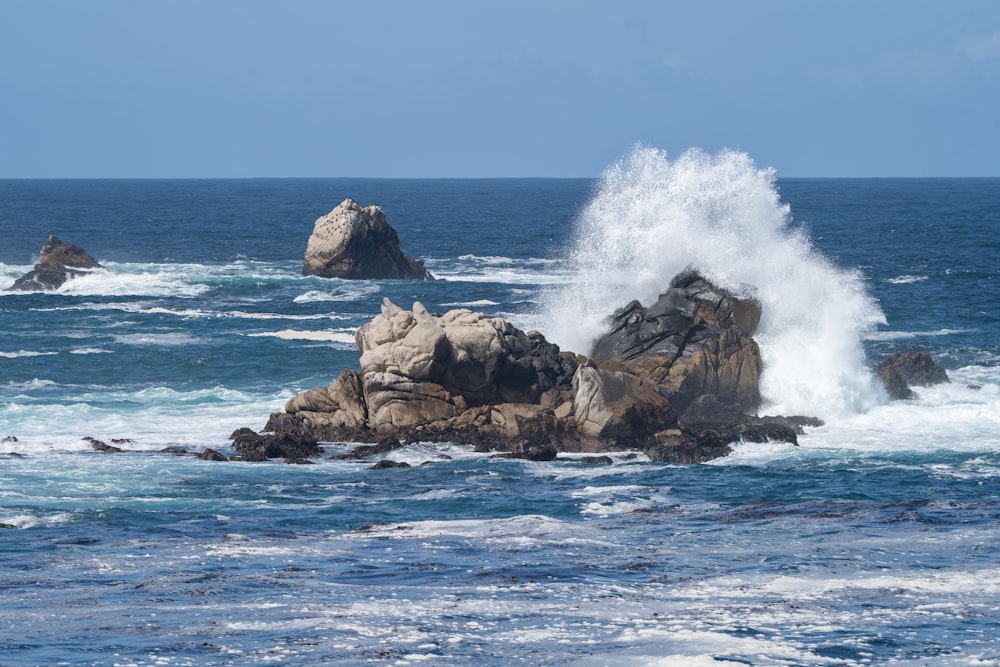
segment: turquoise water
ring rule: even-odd
[[[443,665],[723,665],[1000,664],[998,517],[1000,510],[1000,294],[1000,180],[777,179],[729,163],[724,178],[700,162],[686,171],[648,169],[601,180],[464,180],[0,181],[0,279],[11,282],[30,267],[48,233],[84,247],[108,268],[53,293],[0,295],[0,436],[14,436],[0,446],[0,521],[17,527],[0,531],[0,665],[438,664]],[[559,340],[561,308],[593,282],[582,263],[602,256],[596,280],[656,281],[686,257],[657,244],[687,228],[713,247],[696,258],[711,271],[746,283],[746,256],[765,268],[753,288],[785,299],[769,331],[772,406],[816,405],[816,396],[829,397],[827,424],[800,438],[800,446],[743,443],[732,456],[707,465],[668,466],[620,453],[610,467],[565,460],[542,463],[489,459],[458,443],[422,444],[390,454],[415,466],[384,471],[319,456],[313,465],[217,463],[159,453],[164,446],[228,451],[228,433],[240,426],[260,427],[291,396],[358,365],[352,332],[375,315],[385,296],[408,308],[417,299],[435,313],[462,306],[497,314]],[[444,279],[433,283],[326,280],[298,275],[312,222],[346,197],[383,206],[405,249]],[[926,348],[950,371],[951,384],[922,389],[912,401],[888,403],[859,378],[887,353]],[[95,452],[82,437],[129,439],[126,455]],[[609,243],[596,252],[586,242],[640,237],[649,253]],[[823,352],[846,331],[841,363]],[[608,289],[620,304],[646,295]],[[681,217],[663,201],[688,201]],[[779,353],[812,363],[782,364]]]

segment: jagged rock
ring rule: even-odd
[[[559,354],[558,347],[549,343],[537,332],[524,333],[502,319],[466,310],[452,310],[439,317],[432,315],[418,302],[407,312],[386,299],[380,316],[358,329],[355,337],[361,354],[361,375],[369,426],[375,429],[387,426],[399,428],[451,419],[473,406],[502,403],[538,403],[542,394],[560,384],[566,384],[575,369],[570,361]]]
[[[946,370],[934,361],[928,351],[911,351],[906,353],[890,355],[876,367],[875,372],[882,382],[891,398],[905,400],[913,397],[912,385],[925,386],[950,382]]]
[[[226,456],[215,450],[207,447],[202,453],[197,455],[200,459],[211,461],[224,462],[229,460]]]
[[[387,459],[384,459],[379,461],[370,468],[376,470],[395,468],[409,468],[412,466],[408,463],[395,461]]]
[[[642,450],[655,461],[696,462],[728,454],[731,442],[773,440],[794,443],[803,426],[815,424],[806,418],[756,418],[762,360],[753,336],[761,315],[759,303],[716,288],[693,270],[678,275],[658,302],[647,309],[634,302],[614,315],[611,332],[597,342],[592,359],[561,351],[537,332],[523,332],[500,318],[460,309],[433,316],[418,301],[409,312],[384,299],[380,315],[358,329],[355,337],[360,353],[360,371],[346,370],[329,386],[305,391],[286,402],[285,412],[272,414],[261,435],[247,429],[234,433],[234,444],[246,460],[276,457],[280,444],[314,448],[320,442],[369,442],[338,458],[367,457],[413,441],[455,441],[472,443],[478,451],[505,457],[550,460],[560,451],[597,453],[623,449]]]
[[[31,291],[58,289],[68,279],[84,274],[95,268],[102,268],[98,262],[79,246],[62,243],[55,235],[50,235],[40,251],[39,261],[32,270],[19,278],[15,282],[8,290]]]
[[[283,459],[285,464],[296,465],[314,465],[314,462],[308,459],[299,457],[291,457]]]
[[[554,444],[548,443],[522,443],[514,447],[508,452],[498,453],[491,456],[491,458],[517,459],[535,461],[551,461],[556,459],[558,451]]]
[[[291,459],[304,458],[321,454],[324,450],[316,441],[284,432],[260,434],[246,427],[235,430],[230,437],[239,455],[232,460],[257,462],[275,458]]]
[[[89,442],[94,450],[110,453],[121,453],[126,450],[116,446],[110,445],[102,441],[89,436],[87,436],[82,439]]]
[[[740,441],[751,442],[784,442],[797,446],[797,428],[792,425],[796,419],[777,418],[753,418],[741,423],[725,426],[713,426],[697,425],[669,429],[656,433],[644,451],[651,460],[670,463],[697,463],[725,456],[732,452],[732,444]]]
[[[397,438],[387,437],[382,439],[377,443],[373,445],[359,445],[346,454],[332,456],[329,458],[338,460],[359,459],[366,458],[378,454],[382,454],[404,447]]]
[[[433,280],[433,276],[424,268],[423,264],[403,254],[397,233],[387,222],[382,208],[376,205],[363,207],[348,197],[327,215],[317,218],[306,248],[303,275],[314,275],[330,278],[363,279],[404,279]]]
[[[654,433],[676,422],[676,416],[669,402],[652,387],[635,376],[621,371],[605,370],[590,363],[579,366],[572,382],[576,390],[573,411],[576,427],[582,433],[602,441],[612,442],[618,447],[630,447],[638,445]]]
[[[689,269],[676,276],[667,290],[649,309],[634,301],[612,315],[610,331],[594,343],[592,358],[621,361],[630,372],[654,385],[682,417],[685,411],[702,396],[710,395],[737,419],[739,414],[755,412],[760,403],[759,378],[763,365],[758,346],[752,337],[761,317],[760,303],[753,299],[739,298],[728,291],[715,287],[694,270]]]

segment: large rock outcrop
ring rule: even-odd
[[[621,361],[631,373],[658,387],[659,391],[681,415],[702,396],[712,396],[720,405],[728,408],[734,416],[754,412],[760,404],[759,379],[763,364],[758,347],[752,336],[760,322],[761,310],[759,303],[752,299],[743,299],[713,285],[694,270],[688,269],[675,277],[667,291],[648,309],[635,300],[612,315],[609,332],[596,341],[591,353],[593,359]]]
[[[83,249],[75,245],[62,243],[55,235],[50,235],[40,251],[39,261],[32,270],[16,280],[9,290],[27,291],[56,290],[69,279],[86,273],[102,266]]]
[[[306,248],[303,275],[314,275],[329,278],[364,279],[403,279],[434,280],[421,262],[402,254],[398,234],[387,222],[382,208],[376,205],[363,207],[348,197],[327,215],[317,218]]]
[[[562,352],[537,332],[523,332],[502,319],[462,309],[433,316],[418,302],[408,311],[385,299],[381,314],[358,330],[355,337],[360,353],[360,371],[346,370],[329,386],[304,391],[287,402],[285,412],[272,414],[260,440],[242,430],[236,437],[246,458],[277,452],[276,444],[302,443],[302,447],[328,441],[451,440],[470,442],[483,451],[498,450],[523,458],[547,458],[557,451],[588,452],[640,449],[656,460],[679,462],[697,461],[724,455],[735,440],[772,439],[794,442],[801,424],[791,424],[780,418],[758,418],[752,414],[760,399],[757,381],[761,368],[760,354],[751,336],[761,316],[758,304],[716,288],[691,270],[680,275],[656,304],[648,309],[634,302],[612,317],[612,331],[595,345],[593,359]]]

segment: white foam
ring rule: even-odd
[[[103,269],[95,270],[87,274],[67,280],[56,292],[60,294],[82,296],[199,296],[209,289],[207,285],[192,281],[191,277],[198,274],[199,265],[155,264],[109,264]]]
[[[829,417],[863,411],[885,400],[865,365],[860,339],[885,319],[876,303],[866,293],[860,272],[837,268],[814,250],[804,232],[791,228],[790,208],[779,200],[773,169],[758,169],[747,155],[729,150],[714,156],[691,150],[672,162],[660,151],[640,146],[626,159],[604,173],[597,193],[580,215],[569,260],[572,277],[569,285],[543,293],[540,331],[564,349],[587,353],[593,340],[605,329],[605,318],[634,298],[651,305],[676,274],[691,265],[716,284],[745,296],[755,296],[763,305],[762,320],[756,336],[766,366],[760,383],[768,411]]]
[[[285,340],[297,340],[320,341],[341,343],[355,346],[354,332],[332,331],[318,331],[285,329],[279,331],[251,333],[246,335],[250,337],[273,337]]]
[[[37,380],[32,383],[4,387],[4,395],[18,394],[0,403],[0,420],[7,434],[17,436],[16,450],[20,453],[91,450],[90,443],[80,438],[90,436],[109,443],[116,438],[128,438],[133,441],[123,446],[127,450],[154,451],[169,445],[178,445],[186,448],[226,446],[231,433],[237,428],[259,422],[260,416],[279,410],[293,392],[255,395],[220,387],[187,391],[180,391],[165,387],[154,387],[135,391],[104,388],[81,389],[73,399],[49,405],[40,410],[31,395],[31,390],[55,384],[48,381]]]
[[[486,299],[463,302],[456,302],[441,304],[445,307],[458,308],[467,308],[495,306],[500,305],[498,302]]]
[[[893,284],[909,284],[923,281],[928,279],[928,276],[902,275],[887,280],[888,283]]]
[[[293,303],[340,302],[346,302],[355,301],[381,292],[381,287],[377,282],[367,281],[335,281],[336,286],[332,289],[316,290],[318,289],[309,290],[293,299]]]
[[[607,544],[603,540],[581,537],[577,524],[539,515],[524,515],[507,518],[483,520],[457,520],[447,521],[431,520],[373,526],[358,536],[398,539],[426,539],[445,536],[469,537],[484,542],[500,543],[511,548],[519,548],[549,544]]]
[[[921,337],[933,337],[944,336],[963,333],[968,333],[973,330],[965,329],[952,329],[945,328],[931,331],[877,331],[868,333],[864,336],[864,340],[873,341],[890,341],[911,339]]]
[[[499,256],[480,256],[468,254],[458,257],[456,261],[428,261],[428,268],[437,277],[453,282],[492,283],[500,283],[508,285],[541,285],[564,284],[569,278],[569,274],[560,269],[561,262],[557,260],[538,258],[527,258],[517,259]]]
[[[15,352],[6,352],[0,351],[0,357],[12,359],[21,358],[26,358],[42,356],[50,356],[59,354],[57,352],[45,351],[47,352],[37,351],[20,350]]]

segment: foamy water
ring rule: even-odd
[[[588,353],[593,340],[605,330],[606,318],[633,298],[650,306],[678,273],[691,265],[715,283],[738,294],[758,298],[764,311],[757,335],[765,367],[761,382],[766,412],[812,415],[827,418],[864,411],[885,401],[865,365],[861,339],[885,319],[857,271],[837,268],[814,249],[803,231],[793,228],[790,207],[779,199],[773,170],[757,168],[747,154],[728,151],[713,156],[693,150],[672,161],[656,149],[640,148],[604,173],[596,195],[580,215],[570,253],[572,281],[546,293],[539,328],[562,348]]]

